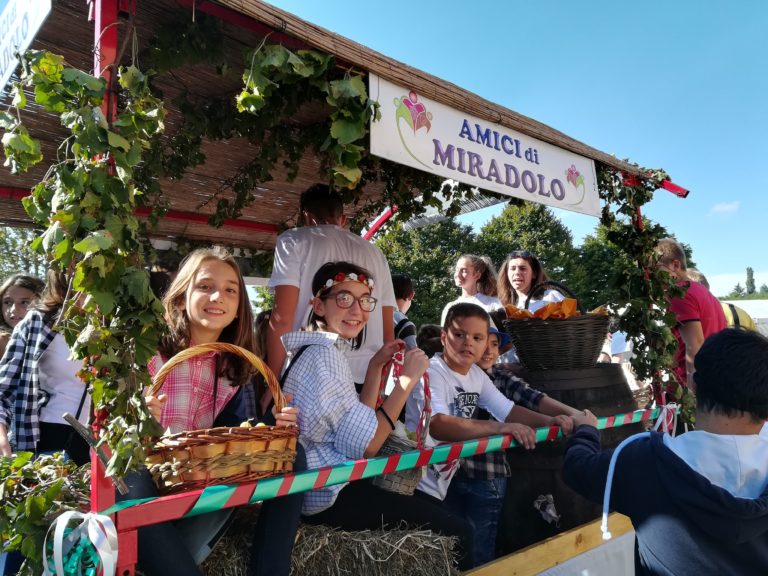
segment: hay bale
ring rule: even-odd
[[[434,576],[457,575],[454,550],[457,544],[457,538],[441,536],[428,530],[412,529],[402,526],[394,530],[371,530],[348,532],[322,526],[300,525],[292,557],[292,576],[347,576],[361,574],[372,576]],[[208,559],[202,565],[202,572],[207,576],[247,576],[252,532],[252,528],[258,517],[258,505],[240,508],[229,530],[216,545]]]
[[[294,549],[291,575],[296,576],[344,576],[362,574],[369,576],[439,576],[460,574],[455,567],[455,556],[453,550],[457,544],[457,538],[441,536],[428,530],[408,529],[404,526],[394,530],[371,530],[348,532],[321,526],[302,525]]]

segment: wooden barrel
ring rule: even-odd
[[[566,440],[562,439],[551,443],[539,444],[533,452],[516,448],[506,452],[511,471],[498,529],[497,546],[500,555],[510,553],[595,519],[602,513],[600,505],[591,503],[568,488],[560,478]],[[561,402],[580,409],[589,409],[597,416],[608,416],[638,409],[620,364],[600,364],[591,368],[567,370],[538,370],[520,369],[518,375],[534,388]],[[625,438],[644,429],[640,423],[602,431],[602,447],[614,447]],[[548,523],[533,505],[537,498],[552,494],[555,509],[560,518],[557,523]]]

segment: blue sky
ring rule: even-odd
[[[405,63],[456,84],[494,102],[549,125],[600,150],[651,168],[664,168],[676,183],[692,191],[686,200],[660,189],[644,213],[693,247],[695,263],[705,273],[718,296],[746,279],[745,267],[753,267],[757,285],[768,282],[768,256],[762,240],[768,224],[768,68],[768,3],[761,0],[696,0],[625,2],[601,0],[569,1],[565,0],[449,2],[432,0],[367,3],[349,0],[274,0],[272,4]],[[593,229],[596,219],[572,213],[558,213],[578,242]],[[498,207],[464,219],[476,225],[498,212]]]

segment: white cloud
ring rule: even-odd
[[[732,201],[734,202],[721,203],[717,203],[711,208],[710,213],[717,214],[729,214],[736,213],[740,207],[741,201]]]

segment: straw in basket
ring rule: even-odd
[[[583,314],[564,319],[547,319],[533,318],[509,319],[504,322],[504,329],[511,335],[519,360],[524,367],[535,370],[558,369],[577,369],[595,367],[598,358],[608,330],[609,317],[601,314],[584,314],[579,302],[578,307]],[[527,310],[532,295],[539,289],[550,285],[574,299],[578,300],[571,290],[558,282],[546,281],[532,287],[524,305]]]
[[[377,456],[387,456],[423,448],[429,428],[431,416],[431,398],[428,375],[425,371],[422,379],[424,387],[424,406],[416,433],[417,440],[414,441],[393,432],[387,437]],[[424,476],[424,467],[419,467],[374,477],[371,481],[373,485],[388,491],[405,495],[413,495],[417,486]],[[391,364],[395,381],[399,378],[403,364],[403,352],[399,351],[393,357]],[[383,401],[382,395],[389,366],[383,369],[381,389],[377,407],[381,405]]]
[[[146,464],[160,490],[166,492],[203,487],[216,484],[250,481],[291,471],[295,457],[298,431],[296,427],[255,426],[251,427],[223,427],[183,432],[162,437],[149,449]],[[264,376],[275,403],[276,411],[280,411],[285,405],[285,398],[273,373],[257,356],[247,350],[231,344],[217,342],[194,346],[180,352],[168,361],[156,374],[149,394],[157,395],[168,375],[178,364],[203,353],[214,352],[235,354],[245,359]]]

